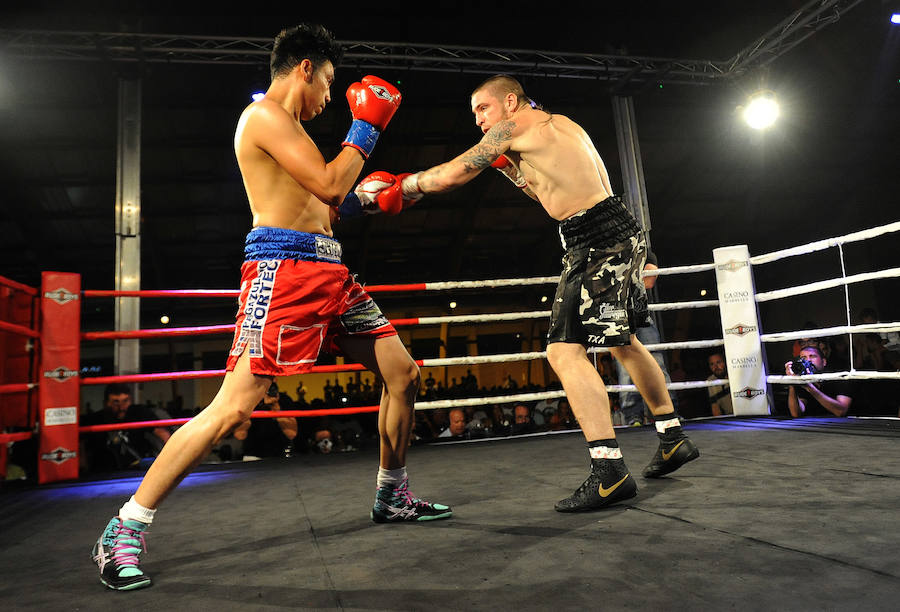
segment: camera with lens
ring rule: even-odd
[[[794,375],[798,376],[812,374],[816,374],[817,370],[814,364],[810,361],[802,357],[798,357],[791,361],[791,370]]]

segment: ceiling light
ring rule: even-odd
[[[751,97],[743,112],[743,118],[751,128],[759,130],[765,129],[770,127],[774,124],[780,113],[778,104],[774,97],[774,93],[766,90],[758,92]]]

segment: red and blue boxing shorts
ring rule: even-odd
[[[307,372],[316,362],[321,351],[339,354],[338,340],[343,337],[363,337],[375,339],[396,335],[394,328],[362,286],[341,262],[341,247],[339,242],[327,236],[271,227],[257,227],[248,234],[245,247],[245,260],[241,269],[241,287],[234,339],[226,364],[226,371],[232,371],[241,355],[248,351],[251,372],[258,375],[283,376]]]

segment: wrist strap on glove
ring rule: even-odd
[[[359,150],[367,160],[370,155],[381,133],[375,126],[365,121],[358,119],[354,119],[344,140],[341,146],[350,146]]]

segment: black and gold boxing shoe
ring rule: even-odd
[[[643,477],[648,478],[658,478],[676,470],[685,464],[699,457],[700,453],[695,444],[682,432],[677,435],[668,437],[664,434],[659,434],[660,444],[653,458],[643,471]]]
[[[623,459],[591,459],[591,473],[572,495],[556,503],[555,510],[559,512],[580,512],[598,509],[635,497],[637,493],[637,486],[635,480],[628,471]]]

